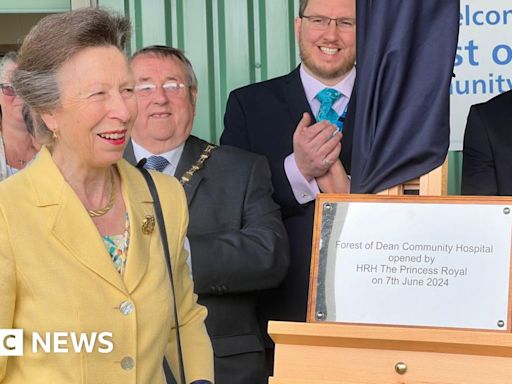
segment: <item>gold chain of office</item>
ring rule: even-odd
[[[212,151],[217,146],[208,144],[203,151],[200,156],[198,160],[192,165],[190,169],[183,174],[179,181],[181,185],[185,185],[188,181],[189,182],[192,177],[195,173],[196,172],[204,166],[204,164],[209,157]]]

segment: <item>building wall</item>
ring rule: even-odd
[[[70,9],[71,4],[71,0],[0,0],[0,13],[47,13],[62,12]]]
[[[17,49],[23,38],[34,24],[41,18],[47,14],[35,13],[0,13],[0,50],[4,52],[10,50]]]
[[[166,44],[183,49],[195,68],[199,83],[199,97],[193,134],[217,144],[223,128],[223,115],[227,98],[231,90],[244,85],[288,73],[299,61],[294,35],[293,20],[297,14],[299,0],[2,0],[0,7],[0,26],[5,13],[11,13],[10,31],[14,31],[20,23],[14,13],[41,12],[59,12],[89,3],[111,8],[130,17],[134,26],[134,33],[128,53],[151,44]],[[460,152],[450,153],[450,193],[459,192],[461,157]]]

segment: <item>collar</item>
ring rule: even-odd
[[[31,186],[35,193],[37,206],[46,206],[60,204],[71,196],[78,201],[75,193],[67,183],[53,160],[50,152],[46,146],[42,146],[41,149],[31,164],[18,174],[20,177],[23,173],[28,178]],[[152,198],[142,176],[139,171],[134,168],[125,160],[121,158],[116,165],[121,177],[122,183],[122,190],[123,196],[131,195],[131,198],[139,202],[152,202]],[[83,207],[80,202],[80,207]]]
[[[356,70],[354,66],[345,77],[345,78],[333,86],[328,86],[324,84],[311,75],[305,70],[303,65],[300,65],[299,71],[301,79],[307,99],[310,105],[316,101],[315,96],[323,89],[327,87],[335,89],[339,91],[347,100],[350,99],[355,80],[356,74]]]
[[[131,140],[133,145],[133,149],[135,158],[137,163],[143,158],[147,158],[155,155],[161,156],[168,160],[170,164],[174,170],[176,169],[184,148],[184,143],[177,147],[169,151],[163,153],[157,154],[152,153],[133,140],[133,137]]]

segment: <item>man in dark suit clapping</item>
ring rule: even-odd
[[[318,192],[348,193],[351,152],[351,128],[350,123],[352,102],[349,106],[355,78],[356,36],[355,0],[300,0],[299,15],[295,20],[295,30],[300,49],[301,65],[287,75],[237,89],[230,94],[224,118],[225,128],[221,138],[221,144],[233,145],[266,156],[270,164],[274,189],[274,198],[281,208],[290,243],[291,256],[289,272],[281,285],[266,302],[262,317],[267,320],[305,321],[306,315],[315,197]]]
[[[243,383],[248,384],[266,383],[267,376],[262,338],[258,325],[255,308],[259,291],[278,286],[288,269],[288,243],[278,207],[272,199],[272,187],[266,158],[231,147],[216,147],[190,134],[192,129],[198,88],[192,65],[180,50],[164,46],[150,46],[135,53],[131,63],[136,83],[135,88],[139,110],[132,135],[132,140],[126,150],[125,157],[134,164],[146,157],[146,165],[178,178],[183,185],[189,206],[190,223],[187,235],[190,244],[192,273],[198,301],[208,308],[207,329],[212,341],[215,357],[215,384]]]

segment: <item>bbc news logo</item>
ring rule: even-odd
[[[33,331],[32,336],[31,350],[35,353],[39,352],[52,353],[78,353],[85,352],[90,353],[94,352],[105,353],[109,353],[113,351],[112,332],[95,332],[87,333],[65,332],[48,332],[41,334]],[[22,329],[0,329],[0,356],[23,356],[24,352],[24,333]]]
[[[0,356],[23,356],[23,329],[0,329]]]

